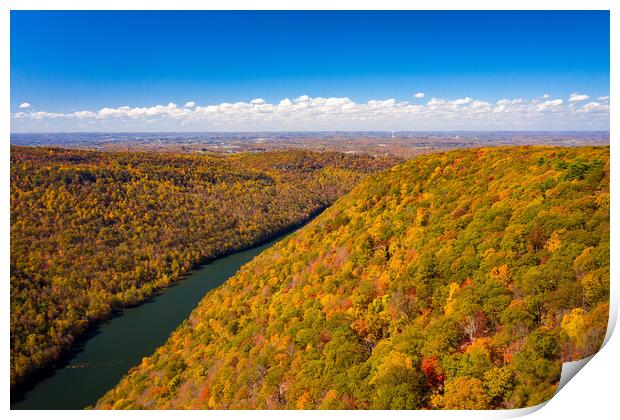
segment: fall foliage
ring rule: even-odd
[[[235,154],[230,156],[212,156],[142,153],[108,153],[48,148],[11,147],[11,384],[16,384],[38,369],[57,359],[90,324],[110,315],[113,310],[138,303],[182,276],[197,265],[215,257],[256,244],[304,221],[348,191],[365,175],[392,166],[394,159],[298,151]]]
[[[98,402],[97,408],[195,408],[236,409],[242,408],[339,409],[487,409],[528,407],[551,398],[559,381],[561,363],[590,355],[599,348],[606,331],[609,303],[609,148],[512,147],[458,151],[422,156],[367,178],[305,227],[257,256],[222,286],[208,293],[194,312],[153,355],[132,370]]]

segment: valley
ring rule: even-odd
[[[275,152],[260,154],[238,154],[227,157],[148,153],[98,152],[51,148],[27,148],[14,146],[11,150],[11,385],[18,385],[58,360],[78,337],[119,309],[141,303],[163,288],[172,284],[197,266],[218,257],[253,246],[270,239],[305,221],[329,205],[370,173],[390,167],[395,159],[298,151]]]
[[[96,408],[111,409],[489,409],[529,407],[548,400],[556,390],[562,362],[583,358],[597,351],[605,334],[609,307],[609,148],[512,147],[463,150],[420,157],[368,178],[305,227],[257,256],[222,286],[209,292],[191,315],[152,356],[146,358],[99,401]]]

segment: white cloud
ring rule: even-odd
[[[516,105],[524,103],[524,100],[520,98],[515,98],[517,99],[502,99],[497,101],[496,104],[501,106],[512,105]]]
[[[425,93],[421,92],[418,92],[413,95],[414,97],[415,98],[420,99],[425,97]]]
[[[457,106],[462,105],[468,104],[472,102],[473,100],[472,98],[468,97],[465,98],[457,99],[453,101],[451,101],[452,104]]]
[[[21,109],[26,109],[31,107],[31,104],[27,102],[24,102],[19,105],[20,110]]]
[[[68,114],[76,118],[84,119],[89,118],[93,118],[97,116],[98,115],[94,112],[90,111],[77,111],[79,112],[75,112],[72,114]]]
[[[563,104],[563,100],[561,99],[558,99],[554,100],[547,100],[543,102],[536,105],[535,109],[538,111],[548,111],[559,110],[560,108]]]
[[[541,97],[545,99],[546,99],[550,97],[550,95],[546,93]]]
[[[591,97],[585,94],[573,93],[571,93],[569,98],[569,102],[577,102],[586,100],[590,98]]]
[[[285,98],[280,101],[278,105],[279,108],[288,108],[292,106],[292,102],[287,98]]]
[[[41,111],[37,111],[39,112],[31,112],[29,115],[34,119],[47,119],[62,118],[66,116],[65,114],[59,113],[47,112]]]
[[[180,107],[173,103],[143,107],[104,107],[98,110],[82,110],[68,113],[21,111],[11,115],[17,128],[26,131],[45,121],[67,131],[74,129],[80,124],[87,123],[94,129],[107,130],[138,130],[142,127],[165,130],[220,130],[224,131],[289,130],[400,130],[495,129],[522,129],[579,127],[578,124],[609,126],[609,100],[592,102],[580,107],[574,102],[565,103],[562,99],[520,98],[502,98],[493,103],[470,97],[452,99],[444,98],[432,98],[424,104],[412,103],[391,98],[371,99],[365,102],[356,102],[347,97],[313,97],[302,95],[292,100],[287,98],[271,103],[261,98],[233,103],[223,103],[198,106],[191,101]]]
[[[189,101],[185,103],[185,107],[188,108],[194,108],[196,105],[197,104],[193,101]]]
[[[436,107],[442,105],[446,103],[446,100],[438,98],[431,98],[431,100],[427,102],[427,107]]]
[[[582,108],[577,109],[576,113],[608,113],[610,109],[609,105],[596,102],[590,102],[580,107]]]

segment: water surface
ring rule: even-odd
[[[235,273],[240,267],[262,251],[281,239],[284,235],[272,241],[256,247],[220,258],[202,266],[174,285],[161,291],[162,292],[141,305],[123,310],[121,314],[104,322],[77,342],[57,368],[50,371],[24,391],[20,391],[18,395],[11,395],[11,409],[80,409],[93,405],[107,391],[116,385],[125,373],[132,367],[140,363],[141,359],[152,354],[156,348],[162,345],[177,326],[186,319],[207,292],[220,285]]]

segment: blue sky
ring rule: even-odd
[[[12,131],[131,129],[157,128],[200,129],[270,129],[303,129],[313,128],[349,129],[357,124],[363,129],[404,128],[416,129],[482,128],[488,122],[461,118],[453,103],[470,97],[471,101],[455,105],[464,108],[477,102],[489,104],[488,114],[497,109],[497,101],[522,99],[548,115],[523,128],[607,129],[609,116],[609,93],[609,12],[193,12],[41,12],[11,11],[11,111],[19,116],[13,119]],[[401,107],[389,118],[377,118],[378,113],[369,113],[368,101],[393,101],[381,107]],[[325,108],[325,101],[313,99],[347,98],[336,111],[321,120],[311,116]],[[240,114],[218,107],[223,103],[251,104],[254,99],[262,100],[253,114],[246,109]],[[291,102],[307,94],[311,105],[290,109],[282,101],[289,97]],[[202,113],[157,111],[157,105],[170,110],[171,103],[181,110],[218,106]],[[445,101],[443,109],[413,108],[428,103],[434,98]],[[105,119],[99,110],[122,108],[150,111],[118,112]],[[490,120],[488,128],[509,129],[510,117],[500,121]],[[289,112],[269,119],[269,107]],[[589,98],[569,103],[570,94],[581,95]],[[354,119],[334,118],[334,113],[356,115]],[[590,112],[575,113],[591,102]],[[540,105],[553,100],[562,100],[562,104]],[[451,110],[457,112],[446,121],[445,113]],[[312,107],[314,114],[297,112]],[[414,93],[425,93],[416,99]]]

